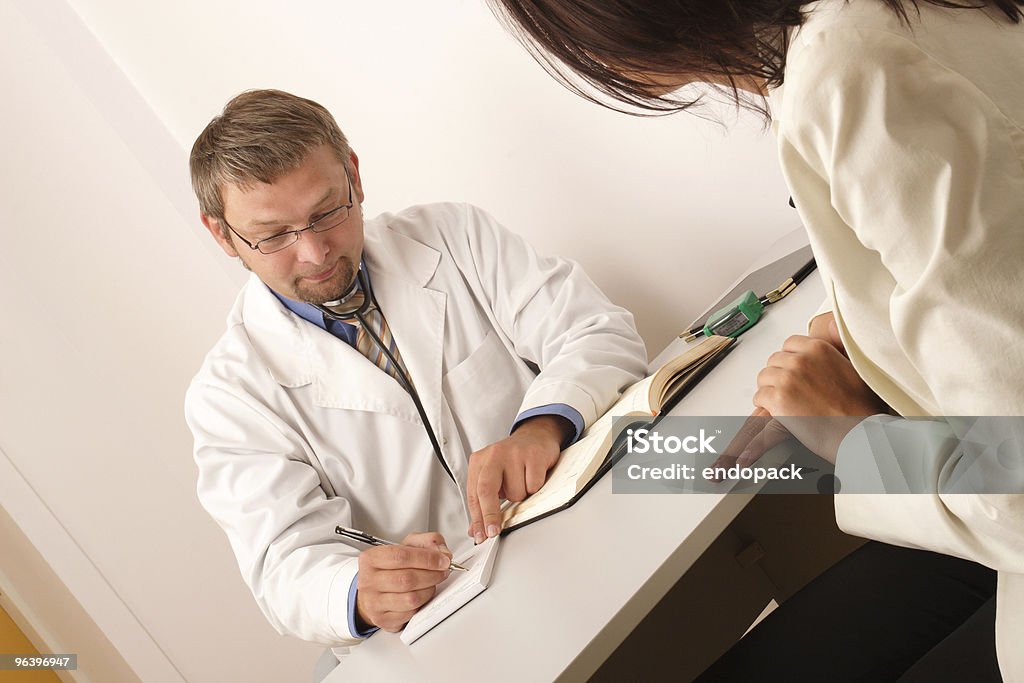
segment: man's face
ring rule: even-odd
[[[323,145],[313,150],[297,168],[282,175],[270,184],[258,183],[244,190],[233,184],[222,188],[224,215],[231,227],[252,244],[289,230],[299,230],[329,211],[352,201],[353,205],[346,220],[330,230],[320,233],[309,230],[302,232],[296,242],[278,252],[267,254],[252,249],[230,232],[226,238],[217,219],[202,216],[203,223],[229,256],[236,256],[269,287],[278,293],[294,300],[320,304],[340,298],[354,280],[363,245],[363,223],[360,203],[364,197],[359,177],[357,157],[352,153],[351,189],[342,163],[331,148]]]

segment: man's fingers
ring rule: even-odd
[[[382,593],[374,596],[374,603],[376,610],[375,622],[383,631],[396,632],[402,629],[415,613],[435,595],[437,589],[432,586],[425,589],[404,593]]]
[[[360,566],[378,570],[411,569],[417,569],[438,571],[447,569],[449,565],[449,557],[437,549],[420,548],[403,545],[391,545],[372,548],[360,554]]]
[[[403,569],[379,571],[373,574],[365,583],[365,590],[371,590],[380,595],[403,594],[418,593],[433,588],[448,576],[447,562],[444,570]],[[413,609],[419,606],[400,602],[390,602],[382,609]],[[359,589],[364,590],[364,582],[360,581]],[[363,578],[361,574],[359,579]]]
[[[486,539],[483,523],[483,514],[480,507],[479,497],[477,493],[479,474],[484,456],[478,452],[470,456],[467,481],[467,505],[471,519],[468,534],[474,539],[477,544],[481,543]]]
[[[415,613],[415,610],[404,612],[387,612],[383,613],[377,617],[377,625],[381,630],[392,633],[397,633],[401,631]]]
[[[479,509],[482,514],[483,531],[487,537],[496,536],[500,528],[500,517],[498,492],[500,488],[508,489],[508,482],[503,482],[503,471],[497,467],[498,463],[489,463],[481,471],[477,483],[476,494],[478,498]]]
[[[436,592],[436,585],[448,575],[449,571],[401,570],[385,570],[359,574],[358,581],[357,603],[360,616],[368,623],[389,631],[399,631],[416,611],[432,598]]]
[[[499,490],[495,492],[495,499],[496,503],[500,508],[500,502],[503,495],[509,501],[517,502],[523,500],[528,495],[527,474],[527,470],[529,463],[526,467],[518,466],[503,473],[503,478]]]
[[[494,511],[496,512],[485,514],[484,518],[485,530],[488,538],[500,535],[501,530],[502,518],[500,511]]]
[[[437,532],[421,532],[407,535],[403,541],[403,545],[437,550],[447,557],[449,561],[453,559],[453,554],[447,545],[443,535]]]
[[[500,530],[500,498],[503,491],[511,500],[522,500],[526,495],[524,478],[521,473],[517,479],[506,475],[502,468],[502,461],[494,456],[490,448],[471,455],[471,469],[476,459],[475,476],[468,484],[467,501],[471,516],[470,533],[476,543],[481,543],[489,537],[497,535]]]
[[[531,495],[540,489],[545,482],[548,470],[543,463],[537,460],[527,460],[525,476],[526,494]]]
[[[437,549],[445,553],[450,554],[447,544],[442,534],[435,532],[420,532],[407,535],[402,541],[402,545],[430,549]]]

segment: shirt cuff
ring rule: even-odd
[[[350,585],[348,597],[348,625],[350,633],[361,638],[365,638],[379,630],[377,627],[371,627],[365,631],[359,630],[356,623],[356,609],[357,585],[358,571],[353,577]]]
[[[573,426],[575,432],[560,445],[563,450],[577,441],[582,433],[585,423],[581,413],[567,404],[555,403],[529,409],[521,413],[516,419],[509,433],[514,432],[522,422],[533,417],[545,415],[555,415],[569,420]]]

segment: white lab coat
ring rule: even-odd
[[[903,416],[1024,416],[1024,304],[1020,292],[1024,237],[1024,90],[1019,86],[1024,63],[1024,25],[1011,23],[998,10],[951,10],[920,3],[919,12],[908,5],[912,28],[903,25],[892,11],[876,0],[823,0],[805,7],[809,18],[791,39],[784,84],[770,96],[782,167],[811,239],[843,341],[856,370],[879,396]],[[1023,469],[1019,447],[999,463],[992,448],[976,471],[1007,475],[980,495],[950,493],[950,482],[967,460],[940,424],[873,418],[863,429],[886,430],[894,442],[916,432],[906,443],[935,445],[930,451],[898,449],[893,457],[906,459],[908,470],[924,473],[930,495],[837,495],[837,522],[847,532],[904,546],[928,549],[976,561],[998,570],[996,638],[1003,679],[1024,682],[1024,494],[1018,493]],[[857,429],[839,451],[836,476],[850,482],[863,475],[865,433]]]
[[[561,402],[577,409],[589,426],[623,388],[644,375],[647,357],[630,313],[610,303],[574,262],[539,256],[521,239],[500,227],[490,216],[471,206],[443,204],[416,207],[367,221],[364,255],[373,287],[457,484],[452,482],[437,461],[410,396],[397,383],[344,342],[288,311],[254,275],[243,289],[228,319],[228,330],[211,351],[187,392],[185,413],[195,439],[199,500],[228,535],[244,578],[266,616],[279,632],[340,647],[359,642],[349,629],[347,601],[361,548],[342,541],[333,531],[338,523],[396,540],[414,531],[440,531],[454,550],[468,543],[469,516],[464,497],[469,454],[505,436],[520,411]],[[523,358],[543,369],[536,377]]]

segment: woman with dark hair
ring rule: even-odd
[[[497,13],[545,68],[569,88],[599,104],[631,113],[659,114],[692,109],[702,100],[689,85],[707,84],[768,117],[778,140],[780,163],[820,267],[828,298],[827,312],[812,321],[812,337],[793,336],[758,376],[754,403],[764,415],[872,415],[841,438],[805,444],[834,463],[839,480],[855,480],[858,458],[872,457],[851,440],[868,423],[911,430],[926,447],[893,450],[888,457],[927,478],[921,495],[839,495],[835,500],[837,521],[843,530],[872,540],[782,605],[704,674],[702,680],[956,681],[1024,680],[1024,503],[1020,439],[1000,452],[1004,488],[950,495],[947,484],[968,457],[927,432],[939,421],[907,421],[897,416],[1024,416],[1024,134],[1024,0],[664,0],[490,0]]]

